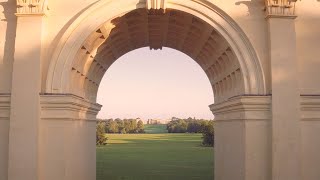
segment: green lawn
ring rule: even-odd
[[[147,134],[157,134],[168,133],[167,128],[166,130],[167,125],[165,124],[161,124],[157,125],[144,125],[144,129]]]
[[[196,179],[201,180],[213,180],[213,148],[201,146],[201,134],[167,134],[108,134],[108,145],[104,147],[97,147],[97,180],[123,180],[127,179],[134,180],[192,180]]]

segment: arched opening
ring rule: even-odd
[[[163,50],[150,50],[146,47],[132,51],[122,56],[108,69],[101,82],[98,91],[97,102],[103,106],[97,117],[100,119],[120,118],[120,119],[140,117],[146,124],[148,119],[155,119],[168,120],[174,117],[178,117],[186,119],[190,117],[200,119],[213,119],[214,117],[208,106],[213,103],[213,92],[209,81],[206,75],[199,65],[193,59],[181,52],[170,48],[163,48]]]
[[[151,1],[137,0],[120,0],[118,1],[98,1],[81,14],[77,18],[62,35],[53,53],[45,83],[45,92],[50,96],[71,94],[72,98],[77,99],[75,104],[71,98],[69,104],[79,106],[79,113],[71,112],[67,118],[78,119],[95,119],[96,115],[100,108],[96,103],[97,91],[103,76],[108,69],[120,56],[138,48],[145,47],[152,49],[160,49],[164,47],[173,48],[186,54],[198,63],[206,74],[211,84],[216,106],[210,108],[226,121],[220,121],[218,128],[221,139],[218,139],[219,149],[215,152],[221,154],[220,165],[216,159],[216,175],[218,179],[223,176],[227,179],[244,179],[248,161],[265,161],[266,151],[259,152],[258,158],[246,156],[244,149],[247,147],[245,121],[248,118],[256,119],[256,110],[263,113],[261,119],[266,120],[268,115],[262,111],[269,110],[268,99],[260,98],[249,98],[255,95],[266,95],[264,75],[260,62],[250,42],[239,26],[225,13],[208,1],[178,0],[173,0],[160,4],[154,4],[149,7]],[[90,161],[91,168],[95,166],[90,158],[95,157],[94,149],[85,149],[81,154],[91,154],[82,158],[81,162]],[[90,125],[85,125],[88,131],[93,135],[95,129]],[[82,175],[92,178],[96,172],[89,168],[90,175]],[[231,134],[222,130],[227,128],[234,132]],[[242,100],[241,96],[251,95],[248,99]],[[92,139],[86,139],[87,144],[92,144]],[[262,126],[267,127],[266,122],[261,122]],[[265,138],[265,132],[261,132],[261,137]],[[256,143],[251,149],[257,149]],[[263,105],[256,109],[256,104]],[[228,173],[227,169],[231,169],[232,173]],[[47,101],[54,102],[53,98]],[[250,113],[245,112],[250,109]]]
[[[149,48],[141,48],[123,55],[108,69],[101,82],[98,90],[97,103],[104,105],[98,115],[99,125],[103,129],[108,140],[106,146],[97,145],[96,160],[97,180],[110,179],[173,179],[201,179],[213,180],[213,148],[203,144],[202,133],[198,132],[208,125],[213,116],[208,106],[213,100],[212,88],[206,75],[198,64],[188,56],[176,50],[166,47],[161,50],[149,50]],[[135,125],[140,121],[144,123],[141,130]],[[167,126],[171,120],[175,120],[170,125],[171,129],[168,133]]]

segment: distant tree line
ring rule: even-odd
[[[138,133],[145,133],[144,129],[144,125],[142,121],[143,120],[131,119],[120,119],[118,118],[114,120],[112,119],[110,119],[104,120],[105,124],[105,133],[115,133],[124,134],[131,133],[129,134]]]
[[[213,146],[214,144],[214,125],[212,120],[197,119],[193,118],[183,119],[173,117],[171,121],[167,124],[167,127],[168,133],[202,133],[203,137],[203,145],[209,146]]]
[[[117,133],[121,134],[134,133],[145,133],[144,129],[144,125],[142,121],[141,120],[133,119],[123,119],[125,120],[118,119],[112,120],[114,119],[109,119],[105,120],[98,120],[96,126],[96,144],[100,146],[105,144],[106,146],[108,138],[104,135],[107,133]]]

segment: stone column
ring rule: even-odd
[[[212,105],[209,107],[215,116],[215,146],[214,151],[215,163],[214,168],[215,179],[220,180],[270,180],[271,176],[271,143],[270,139],[271,113],[271,97],[267,96],[239,96],[228,99],[224,102]]]
[[[296,42],[295,23],[294,6],[293,2],[284,1],[279,3],[276,5],[271,5],[267,7],[267,19],[269,34],[269,46],[271,67],[272,89],[272,180],[301,180],[301,154],[300,117],[300,95],[298,85],[297,57],[296,54]]]
[[[96,116],[102,107],[95,103],[90,102],[81,97],[69,94],[43,94],[41,98],[40,146],[40,171],[39,180],[96,180]]]
[[[39,165],[38,152],[39,140],[39,131],[40,109],[39,98],[41,74],[41,54],[44,12],[39,9],[37,4],[32,4],[33,1],[27,1],[20,4],[21,1],[17,1],[18,9],[16,14],[17,18],[17,23],[15,51],[12,80],[11,107],[9,141],[8,180],[39,180]]]

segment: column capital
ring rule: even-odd
[[[296,4],[297,0],[265,0],[265,4],[266,18],[284,18],[295,19],[297,16],[295,12]]]
[[[49,10],[48,5],[48,0],[16,0],[17,4],[17,11],[16,16],[20,17],[22,16],[26,17],[27,16],[45,16],[48,10]]]
[[[41,116],[41,120],[70,120],[75,121],[79,120],[86,121],[96,121],[96,116],[101,109],[102,106],[98,104],[82,98],[78,96],[71,94],[57,94],[46,93],[40,94]]]

